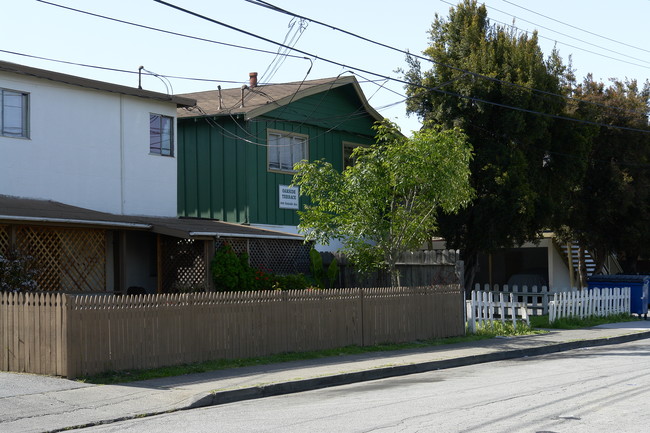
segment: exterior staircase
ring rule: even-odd
[[[617,274],[622,273],[622,269],[618,261],[614,255],[610,255],[605,261],[603,272],[603,274]],[[579,244],[575,243],[571,243],[571,264],[576,276],[578,272],[579,262]],[[586,271],[587,276],[590,276],[594,274],[596,265],[592,255],[586,248],[584,251]],[[554,242],[564,258],[568,261],[568,246],[565,244],[560,244]]]

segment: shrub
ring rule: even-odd
[[[303,290],[308,288],[311,286],[309,282],[306,277],[302,274],[291,274],[287,275],[277,275],[273,276],[274,281],[273,288],[277,290]]]
[[[321,255],[317,250],[312,247],[309,252],[310,262],[310,270],[312,278],[317,286],[322,289],[329,288],[333,288],[339,271],[338,264],[336,258],[334,258],[326,270],[324,266]]]
[[[212,277],[215,287],[218,291],[228,291],[251,290],[255,290],[255,280],[254,271],[250,266],[248,262],[248,256],[245,252],[238,256],[232,249],[231,245],[225,244],[216,252],[211,264]]]
[[[249,256],[245,253],[238,255],[233,251],[231,245],[225,244],[216,252],[211,264],[211,271],[215,289],[219,291],[238,291],[261,290],[302,290],[310,287],[311,285],[307,278],[303,274],[276,275],[267,271],[251,267],[249,263]]]
[[[37,284],[36,279],[38,275],[38,271],[34,257],[23,254],[16,249],[12,249],[5,254],[0,256],[0,292],[20,292],[33,291],[37,290]]]

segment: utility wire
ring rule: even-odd
[[[0,49],[0,52],[20,56],[36,59],[77,66],[122,73],[133,74],[138,74],[138,71],[127,70],[102,66],[94,65],[68,61],[33,55],[12,51]],[[222,80],[202,78],[177,76],[170,75],[156,74],[146,72],[145,75],[153,76],[157,75],[160,77],[177,79],[199,81],[222,83],[238,84],[242,81],[226,80]]]
[[[408,85],[418,87],[477,102],[481,102],[504,108],[541,115],[546,117],[566,119],[570,121],[614,128],[631,130],[641,132],[648,132],[648,131],[606,124],[540,112],[507,105],[442,90],[412,83],[399,79],[337,62],[284,45],[263,37],[212,19],[165,2],[160,0],[154,0],[154,1],[190,14],[214,23],[265,41],[276,45],[283,46],[292,50],[342,67],[356,70],[382,78]],[[152,30],[209,42],[231,46],[239,48],[272,54],[277,54],[277,52],[256,49],[218,42],[177,33],[137,24],[100,15],[60,5],[42,0],[37,1],[81,13]],[[445,66],[479,77],[530,90],[571,99],[567,97],[507,82],[478,74],[473,72],[442,64]],[[428,61],[434,61],[425,57],[413,55],[414,57],[422,58]],[[292,56],[296,58],[305,58],[298,56]],[[176,77],[169,76],[171,79]]]
[[[230,47],[258,52],[268,54],[277,55],[277,52],[238,45],[222,42],[200,37],[185,34],[162,29],[149,26],[128,21],[118,19],[66,6],[54,3],[44,0],[36,0],[36,1],[53,6],[88,15],[116,22],[159,32],[181,37]],[[300,59],[305,59],[305,57],[286,54],[283,56]]]
[[[516,7],[527,11],[545,18],[559,23],[569,27],[603,39],[625,46],[638,50],[650,53],[650,50],[645,49],[622,42],[616,40],[578,27],[564,22],[540,13],[516,4],[510,1],[506,0],[501,0]]]
[[[553,118],[566,120],[574,122],[607,127],[638,132],[650,133],[650,130],[639,129],[635,128],[605,124],[598,122],[541,112],[537,111],[495,102],[447,91],[437,88],[432,88],[422,85],[412,83],[405,80],[392,77],[324,58],[320,56],[295,48],[293,48],[267,38],[208,17],[181,7],[174,5],[163,0],[153,0],[156,2],[177,10],[213,23],[247,35],[300,53],[330,63],[346,68],[351,69],[400,83],[442,93],[451,96],[458,97],[499,107],[543,116]],[[468,71],[462,71],[474,75],[478,74]],[[461,70],[458,67],[453,69]]]
[[[504,14],[516,19],[517,20],[531,24],[535,26],[563,36],[600,49],[609,52],[638,61],[649,64],[650,62],[642,59],[624,54],[614,50],[608,49],[600,45],[578,38],[572,36],[527,20],[507,12],[490,5],[490,9]],[[546,39],[553,40],[568,46],[585,51],[589,53],[615,60],[644,68],[650,68],[649,66],[644,66],[624,60],[609,56],[559,41],[553,38],[543,37]],[[491,20],[504,25],[524,32],[528,34],[531,32],[519,28],[511,24],[507,24],[493,19]],[[452,4],[443,0],[441,0],[443,3]]]
[[[484,79],[502,84],[527,90],[550,96],[560,97],[566,100],[584,102],[571,97],[510,82],[446,64],[427,57],[415,54],[365,37],[357,34],[337,27],[284,9],[262,0],[246,0],[247,2],[281,13],[306,20],[362,40],[406,55],[421,60],[425,61],[479,78]],[[618,107],[608,106],[594,102],[586,102],[590,104],[612,108],[621,111],[626,111],[638,114],[644,114],[637,111],[631,111]],[[454,6],[455,5],[444,0],[440,0],[444,3]]]
[[[431,62],[481,78],[524,89],[551,96],[561,97],[568,100],[572,100],[584,102],[567,96],[528,87],[514,83],[507,82],[496,78],[483,75],[470,71],[437,62],[430,58],[410,53],[388,45],[377,42],[321,22],[304,17],[274,6],[267,2],[262,2],[270,9],[275,10],[329,27],[346,33],[350,35],[372,43],[378,45],[400,52],[413,57]],[[278,52],[271,51],[231,44],[169,31],[135,23],[93,13],[61,5],[43,0],[36,0],[42,3],[104,19],[182,37],[248,50],[270,54],[277,55]],[[414,85],[405,81],[392,78],[382,75],[356,68],[350,68],[372,74],[384,79],[388,78],[406,85]],[[586,102],[589,104],[611,108],[621,111],[628,111],[639,114],[644,114],[636,111],[624,110],[622,108],[604,105],[596,102]],[[216,80],[172,76],[165,77],[211,82],[220,82]],[[345,68],[349,68],[349,66],[321,58],[324,61],[336,64]],[[309,58],[298,56],[293,56],[285,53],[281,55],[295,58],[304,59]],[[282,44],[263,38],[268,42],[282,46]],[[238,31],[240,30],[231,26],[225,25],[227,27]],[[115,71],[133,73],[132,71],[117,70]],[[300,51],[284,45],[289,50]],[[95,66],[77,64],[81,66],[93,67]],[[249,33],[251,36],[258,37],[256,35]],[[173,5],[168,5],[172,7],[179,9]],[[321,57],[311,55],[316,58]]]

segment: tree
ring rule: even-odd
[[[650,83],[646,82],[641,89],[635,80],[625,81],[613,79],[608,87],[603,83],[594,81],[589,74],[574,92],[574,98],[580,102],[572,103],[570,109],[573,114],[583,119],[601,124],[590,127],[589,153],[586,158],[586,174],[577,189],[573,190],[566,225],[557,230],[568,240],[576,241],[593,254],[596,264],[596,272],[600,273],[607,257],[612,253],[617,253],[625,272],[636,273],[636,262],[640,254],[650,254],[650,129],[648,125],[648,117],[650,97]],[[582,285],[586,284],[583,277]]]
[[[420,62],[412,57],[407,57],[409,69],[406,73],[408,101],[406,110],[445,128],[461,127],[467,134],[475,152],[471,165],[471,184],[477,193],[470,205],[459,213],[440,217],[440,233],[451,247],[461,249],[466,265],[465,285],[471,287],[477,267],[479,252],[488,253],[538,239],[540,231],[548,227],[568,200],[568,192],[581,178],[585,166],[561,159],[554,159],[552,155],[568,151],[579,156],[585,152],[586,144],[583,129],[555,116],[564,114],[566,99],[562,97],[571,69],[563,65],[556,51],[545,61],[535,34],[529,37],[489,23],[485,6],[478,6],[475,0],[467,0],[450,9],[448,20],[436,15],[430,31],[430,46],[423,52],[432,62],[431,70],[423,71]]]
[[[464,134],[456,128],[443,131],[433,127],[414,134],[412,138],[405,138],[393,123],[386,121],[375,125],[376,143],[368,147],[357,147],[353,153],[354,164],[339,173],[326,161],[304,162],[297,164],[293,184],[300,186],[300,193],[309,197],[312,202],[300,213],[299,229],[307,238],[326,245],[334,238],[344,243],[343,251],[361,272],[386,267],[390,273],[392,286],[401,285],[396,265],[400,254],[411,249],[420,248],[431,236],[436,227],[436,211],[456,212],[469,202],[473,193],[468,181],[471,149]]]

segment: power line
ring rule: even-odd
[[[104,19],[150,30],[163,33],[195,40],[231,47],[241,49],[253,51],[268,54],[277,55],[277,52],[238,45],[185,34],[162,29],[145,25],[97,14],[83,10],[77,9],[43,0],[36,0],[39,2],[64,9]],[[299,59],[305,59],[304,57],[287,54],[283,54],[284,56]]]
[[[576,122],[627,130],[632,130],[640,132],[648,132],[650,131],[605,124],[551,114],[498,103],[443,90],[438,87],[429,87],[419,84],[412,83],[405,80],[392,77],[327,59],[274,41],[269,39],[204,16],[160,0],[154,0],[157,2],[228,28],[288,49],[341,67],[363,72],[377,77],[407,85],[422,88],[426,90],[439,92],[447,95],[484,103],[508,109],[554,118],[558,118]],[[225,43],[195,37],[141,25],[96,14],[63,6],[42,0],[37,1],[70,10],[135,26],[189,38],[221,44]],[[572,99],[565,96],[530,88],[481,75],[477,73],[446,65],[441,65],[475,76],[537,92],[545,93],[554,96]],[[234,47],[272,54],[278,54],[274,52],[229,44],[224,44]],[[436,62],[431,59],[420,56],[414,56],[429,61]],[[298,56],[292,56],[296,58],[307,58]]]
[[[533,25],[538,27],[583,43],[592,46],[602,49],[602,50],[617,54],[631,59],[650,64],[648,61],[621,53],[617,51],[605,48],[600,45],[581,39],[572,36],[530,21],[494,7],[490,5],[490,9],[510,16],[516,19]],[[552,40],[576,49],[582,50],[592,54],[615,60],[636,66],[650,69],[650,67],[641,65],[592,51],[563,42],[547,37],[543,37],[546,39]],[[500,21],[492,19],[492,20],[504,25],[524,32],[528,34],[529,31],[521,29],[513,25],[504,23]],[[441,0],[445,3],[450,4],[452,3]]]
[[[603,123],[581,119],[577,119],[561,115],[551,114],[495,102],[443,90],[439,88],[432,88],[422,85],[414,84],[403,80],[377,73],[324,58],[305,51],[282,44],[267,38],[208,17],[175,5],[169,3],[163,0],[153,0],[159,3],[188,14],[230,29],[292,50],[342,67],[352,69],[397,82],[453,96],[504,108],[543,116],[551,118],[560,119],[597,126],[611,127],[616,129],[633,131],[645,133],[650,133],[650,130],[639,129],[621,126],[603,124]],[[465,72],[475,75],[477,74],[467,71]]]
[[[138,71],[127,70],[103,66],[93,65],[45,57],[33,55],[12,51],[0,49],[0,52],[20,56],[36,59],[71,65],[115,72],[131,74],[138,74]],[[205,78],[187,77],[170,75],[156,74],[161,77],[176,79],[199,81],[222,83],[238,84],[242,81],[209,79]],[[153,76],[155,75],[146,71],[145,75]]]
[[[603,36],[597,33],[589,31],[556,19],[540,13],[524,7],[510,1],[506,0],[501,0],[516,7],[527,11],[545,18],[559,23],[569,27],[589,34],[618,44],[649,53],[650,53],[650,50],[645,49],[622,42],[616,40],[608,37]]]
[[[637,114],[644,114],[637,111],[626,110],[619,107],[608,106],[595,102],[580,101],[568,96],[559,94],[505,81],[500,79],[442,63],[428,57],[421,56],[365,37],[323,22],[283,9],[266,1],[260,0],[245,0],[250,3],[259,6],[284,14],[307,20],[320,25],[376,45],[422,60],[444,67],[471,75],[475,77],[531,91],[550,96],[560,97],[566,100],[584,102],[598,106],[602,106],[615,109],[621,111],[631,112]],[[444,3],[454,6],[455,5],[444,0],[440,0]],[[381,76],[376,74],[373,75]]]

